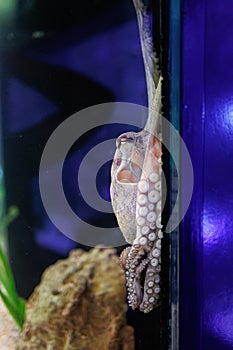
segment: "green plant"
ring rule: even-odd
[[[18,214],[18,209],[12,205],[9,209],[8,214],[3,217],[0,221],[0,295],[6,307],[20,329],[22,329],[23,324],[25,319],[25,300],[19,297],[16,289],[13,276],[8,260],[6,256],[6,246],[4,238],[4,234],[8,225]]]

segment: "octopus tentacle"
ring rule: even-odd
[[[161,191],[160,171],[161,163],[157,161],[161,156],[161,146],[159,142],[154,136],[150,136],[143,166],[141,177],[137,185],[136,221],[136,236],[131,249],[128,249],[125,259],[125,267],[127,279],[126,284],[127,288],[129,305],[134,309],[139,307],[140,311],[149,312],[158,304],[159,289],[159,270],[161,251]]]
[[[159,300],[160,286],[159,287],[160,279],[160,275],[159,277],[161,259],[160,258],[154,258],[152,254],[150,254],[150,260],[148,264],[146,272],[145,281],[146,281],[144,285],[143,298],[139,307],[140,310],[145,312],[145,313],[149,312],[157,305],[158,305]]]
[[[131,201],[134,219],[133,227],[131,222],[125,221],[121,222],[122,218],[130,220],[122,213],[117,215],[118,221],[121,226],[122,232],[127,236],[128,229],[135,230],[134,239],[131,247],[126,248],[122,253],[120,261],[126,272],[126,282],[129,305],[134,309],[138,308],[145,313],[151,311],[158,303],[159,289],[159,274],[161,259],[160,260],[161,250],[161,241],[162,235],[161,230],[162,226],[161,221],[161,153],[161,143],[158,139],[144,131],[137,135],[146,141],[147,146],[144,149],[144,159],[142,163],[142,169],[140,178],[135,187],[130,187],[136,192],[131,195],[135,202]],[[121,193],[123,185],[120,181],[116,180],[116,187],[112,186],[112,197],[113,207],[117,207],[120,198],[117,194]],[[117,171],[122,171],[126,168],[120,166]],[[133,147],[131,144],[131,155],[133,152]],[[128,190],[129,187],[123,187]],[[131,184],[128,181],[127,185]],[[131,174],[127,173],[131,177]]]
[[[119,259],[119,263],[122,269],[125,270],[126,263],[126,259],[128,254],[131,249],[131,247],[128,247],[126,248],[122,251]]]
[[[159,302],[159,276],[161,265],[161,241],[162,237],[161,210],[161,189],[162,157],[161,142],[157,137],[159,125],[159,114],[161,107],[161,77],[156,67],[156,60],[152,45],[152,40],[149,32],[147,11],[141,0],[133,0],[137,14],[142,51],[145,68],[148,93],[148,119],[144,129],[140,133],[128,132],[118,137],[116,144],[117,148],[112,167],[111,173],[112,181],[110,190],[113,209],[116,215],[119,226],[127,242],[131,244],[121,255],[120,262],[126,273],[126,282],[129,305],[134,309],[138,308],[145,313],[151,311]]]
[[[142,273],[144,270],[148,262],[148,258],[140,260],[140,256],[144,256],[144,252],[140,250],[141,254],[140,255],[138,250],[138,256],[137,254],[138,259],[132,263],[128,263],[128,260],[126,263],[126,284],[128,295],[128,302],[130,306],[134,309],[138,307],[139,303],[140,304],[143,297],[143,293],[141,285]]]

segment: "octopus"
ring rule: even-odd
[[[120,263],[125,271],[128,303],[132,309],[138,309],[146,314],[159,304],[160,294],[161,248],[161,241],[163,237],[161,219],[161,201],[162,147],[160,133],[161,87],[162,79],[157,64],[156,56],[153,50],[152,40],[148,26],[148,12],[141,0],[133,0],[137,15],[142,52],[144,62],[148,95],[148,118],[144,129],[139,132],[127,132],[119,136],[116,141],[116,150],[111,169],[111,185],[110,190],[112,206],[118,222],[119,227],[127,242],[131,245],[121,252]]]

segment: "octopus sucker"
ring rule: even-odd
[[[151,261],[151,265],[154,267],[158,266],[158,262],[159,264],[158,259],[154,258],[153,258]]]
[[[156,221],[156,225],[160,230],[163,226],[161,223],[161,216],[159,216]]]
[[[161,239],[158,239],[156,242],[156,246],[160,251],[161,249]]]
[[[155,247],[152,251],[151,256],[152,254],[152,256],[157,258],[160,257],[161,253],[160,249],[156,248]],[[156,243],[157,245],[157,242]]]
[[[156,238],[156,234],[153,232],[151,232],[148,236],[149,241],[153,242]]]
[[[154,186],[155,190],[160,191],[161,189],[161,183],[159,180],[157,183],[156,182]]]
[[[139,244],[143,246],[147,244],[147,238],[144,236],[142,236],[139,240]]]
[[[132,246],[127,248],[121,253],[120,263],[126,274],[127,299],[130,307],[148,313],[159,304],[161,260],[161,240],[163,236],[161,219],[162,209],[161,201],[162,195],[161,177],[162,173],[162,151],[160,126],[161,96],[161,90],[162,78],[157,67],[156,55],[153,51],[152,36],[148,27],[149,20],[147,10],[141,0],[133,0],[137,16],[143,59],[145,68],[148,97],[148,118],[144,129],[139,132],[127,132],[119,136],[116,141],[116,152],[113,160],[111,172],[111,186],[110,191],[112,204],[120,229],[126,240]]]
[[[158,202],[161,197],[159,192],[155,190],[153,190],[148,194],[148,198],[149,202],[154,203]]]
[[[148,191],[149,187],[149,185],[147,181],[145,180],[140,180],[138,183],[138,188],[141,193],[146,193]]]
[[[149,203],[151,204],[148,205],[148,209],[152,211],[153,209],[154,211],[154,206],[155,208],[154,204]]]
[[[141,233],[146,235],[150,232],[150,228],[147,226],[143,226],[141,230]]]
[[[141,216],[143,216],[143,217],[147,215],[149,210],[145,205],[144,207],[140,207],[138,210],[138,214]]]
[[[148,201],[148,197],[147,196],[143,194],[139,194],[137,201],[138,204],[141,205],[145,205]]]
[[[152,281],[149,280],[147,284],[148,287],[153,287],[154,285],[154,281],[150,280]]]
[[[147,216],[147,221],[150,222],[154,222],[156,219],[156,213],[152,211],[153,212],[150,212]]]
[[[151,173],[149,177],[149,179],[152,183],[156,183],[159,179],[159,175],[156,173]]]

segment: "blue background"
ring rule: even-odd
[[[183,23],[182,36],[182,135],[191,153],[195,175],[195,184],[193,198],[189,211],[182,225],[181,240],[182,244],[181,255],[181,349],[203,349],[222,350],[233,349],[233,243],[233,180],[233,73],[232,69],[233,55],[233,41],[232,1],[205,0],[199,1],[186,0],[183,5],[182,14]]]

